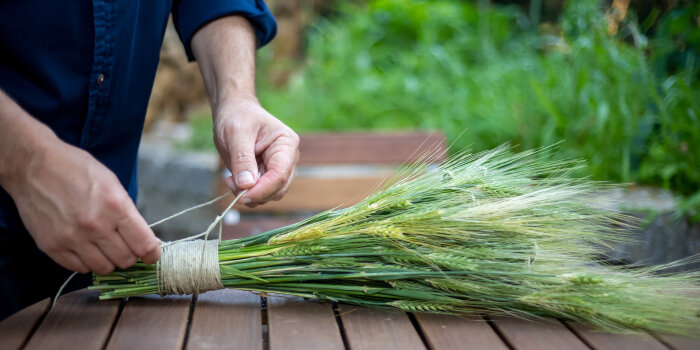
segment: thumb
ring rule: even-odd
[[[237,189],[241,190],[251,188],[256,183],[258,171],[257,163],[254,151],[255,141],[255,133],[239,133],[233,137],[233,141],[230,145],[229,153],[231,158],[230,161],[233,181]]]

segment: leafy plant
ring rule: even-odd
[[[299,131],[372,129],[377,130],[436,128],[446,133],[458,150],[468,147],[487,149],[508,141],[525,149],[550,145],[563,140],[558,158],[581,157],[590,165],[581,175],[590,174],[597,179],[628,182],[637,181],[666,186],[685,194],[694,193],[700,186],[697,169],[698,145],[698,86],[693,77],[697,71],[673,70],[671,76],[659,75],[651,64],[671,55],[682,43],[697,44],[698,28],[692,26],[698,10],[662,18],[658,38],[651,41],[653,63],[647,57],[647,45],[635,46],[607,33],[607,24],[597,1],[569,1],[559,24],[546,24],[534,33],[526,15],[513,6],[485,6],[463,1],[372,0],[363,5],[353,3],[342,5],[339,16],[321,20],[309,35],[305,63],[286,87],[274,88],[261,81],[261,100],[274,114]],[[660,38],[675,38],[664,45]]]

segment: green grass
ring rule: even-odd
[[[177,144],[176,147],[182,149],[204,151],[216,151],[216,148],[213,142],[213,121],[211,115],[208,113],[198,113],[189,118],[189,122],[191,129],[191,133],[189,137],[186,141]]]
[[[536,32],[528,17],[514,6],[480,7],[474,3],[459,1],[369,0],[363,5],[343,3],[336,15],[320,20],[310,31],[304,60],[286,86],[274,88],[264,78],[259,80],[259,95],[264,106],[298,132],[367,130],[438,129],[446,133],[454,149],[489,149],[507,141],[524,150],[562,142],[556,158],[582,158],[589,166],[575,175],[616,182],[634,182],[667,188],[688,197],[700,194],[700,82],[700,29],[696,23],[700,15],[700,4],[679,7],[657,19],[658,12],[638,22],[631,13],[618,36],[611,36],[597,0],[569,1],[558,23],[543,23]],[[190,147],[211,148],[211,121],[195,118],[195,133]],[[260,51],[260,78],[295,64],[271,60],[269,48]],[[684,211],[696,220],[700,220],[700,204],[691,200]],[[656,21],[655,34],[647,38],[642,34]]]
[[[700,174],[697,170],[700,148],[698,63],[695,59],[700,35],[693,18],[700,12],[700,6],[689,7],[680,14],[670,13],[657,28],[657,36],[646,41],[631,19],[622,32],[630,34],[626,40],[607,34],[605,21],[596,1],[570,1],[559,22],[541,26],[539,32],[534,32],[528,18],[516,8],[506,6],[482,7],[463,1],[373,0],[364,5],[345,5],[337,16],[322,20],[310,31],[304,63],[284,88],[273,88],[261,79],[260,96],[267,109],[300,132],[326,130],[340,131],[361,130],[439,129],[445,132],[456,148],[488,149],[508,141],[524,149],[546,146],[562,141],[559,158],[575,157],[585,159],[589,165],[585,173],[599,179],[620,182],[639,182],[670,188],[681,194],[691,195],[700,189]],[[260,55],[265,74],[286,63],[270,61],[264,49]],[[673,53],[684,49],[682,58],[674,58]],[[676,62],[674,69],[659,68]]]

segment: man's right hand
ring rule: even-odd
[[[0,139],[7,136],[0,146],[7,146],[4,151],[0,150],[0,157],[5,164],[0,175],[0,184],[14,199],[23,222],[39,248],[55,261],[67,269],[84,273],[91,271],[102,274],[111,272],[115,267],[128,268],[140,258],[146,263],[155,263],[160,257],[160,243],[136,209],[132,201],[114,174],[107,168],[85,151],[61,141],[44,125],[27,115],[23,117],[17,115],[19,107],[5,96],[0,97],[0,125]],[[22,136],[8,135],[12,131]],[[13,108],[8,108],[7,103],[14,104]]]

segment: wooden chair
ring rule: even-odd
[[[308,134],[300,135],[300,157],[292,183],[286,195],[282,200],[251,209],[244,206],[235,206],[240,216],[236,223],[225,225],[225,239],[256,234],[299,221],[316,213],[329,209],[346,207],[357,203],[377,189],[384,182],[393,177],[399,165],[418,162],[436,163],[445,159],[447,146],[445,137],[441,132],[429,131],[381,133],[346,133]],[[215,193],[221,193],[227,190],[222,180],[231,173],[224,173]],[[222,201],[221,208],[229,204]]]

